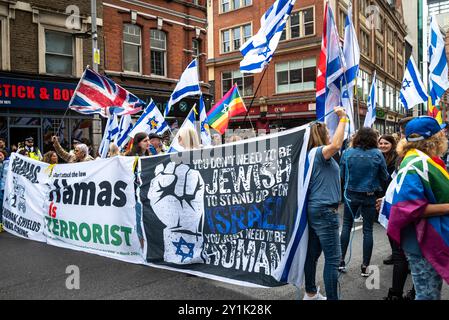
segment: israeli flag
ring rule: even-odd
[[[422,82],[420,73],[419,72],[414,61],[413,56],[411,56],[407,64],[407,65],[402,83],[402,87],[400,91],[400,99],[403,105],[407,110],[411,108],[418,104],[427,102],[428,98],[425,92],[424,86]]]
[[[101,158],[106,158],[109,150],[110,143],[114,141],[116,138],[119,132],[119,127],[118,123],[117,114],[114,113],[108,117],[108,120],[105,129],[102,141],[99,148],[99,154]]]
[[[447,59],[445,49],[445,42],[440,30],[436,17],[431,16],[430,30],[429,59],[429,94],[432,100],[432,105],[434,106],[439,104],[440,99],[449,87]]]
[[[200,105],[199,109],[200,121],[201,141],[203,146],[209,146],[213,143],[210,141],[212,141],[209,128],[208,121],[205,104],[202,96],[200,96]]]
[[[195,115],[194,111],[195,109],[195,105],[194,105],[181,127],[178,131],[173,140],[168,151],[168,153],[180,152],[184,151],[184,147],[183,147],[179,144],[178,137],[179,139],[179,134],[182,128],[193,128],[195,131]]]
[[[240,71],[243,73],[258,73],[262,71],[266,65],[270,62],[277,47],[281,36],[296,0],[277,0],[261,18],[261,26],[258,32],[241,46],[240,50],[243,56],[243,59],[240,63]]]
[[[341,97],[343,107],[344,107],[350,121],[349,126],[349,133],[353,133],[355,131],[354,122],[353,99],[355,82],[358,75],[360,59],[360,51],[354,26],[352,20],[352,4],[349,2],[348,12],[345,23],[345,27],[343,51],[344,58],[346,65],[346,69],[343,78]]]
[[[372,83],[367,103],[367,112],[364,123],[364,127],[368,127],[371,128],[374,123],[376,119],[376,113],[377,93],[377,89],[376,72],[374,72]]]
[[[119,125],[119,132],[117,136],[116,141],[117,146],[121,149],[124,148],[130,138],[129,135],[130,131],[131,132],[133,125],[131,117],[132,116],[128,114],[121,117]]]
[[[164,112],[164,117],[167,116],[171,108],[171,106],[175,104],[185,97],[195,95],[201,95],[201,90],[199,85],[198,70],[198,66],[195,58],[187,67],[181,76],[178,83],[175,88],[172,94]]]
[[[327,125],[332,138],[339,123],[339,119],[336,114],[331,112],[333,108],[342,104],[341,97],[342,76],[346,67],[345,60],[340,45],[340,40],[334,18],[331,7],[328,6],[327,37],[327,56],[326,79],[326,86],[325,115],[330,114],[323,119]]]
[[[161,134],[170,129],[163,116],[152,99],[142,114],[133,127],[129,135],[132,139],[138,132],[146,132],[147,134],[154,133]]]

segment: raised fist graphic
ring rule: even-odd
[[[148,195],[152,209],[161,222],[167,227],[164,230],[164,261],[183,264],[189,263],[201,262],[201,253],[203,241],[204,207],[204,182],[199,172],[184,164],[178,165],[174,163],[168,163],[165,168],[163,164],[158,165],[155,169],[155,177],[151,182]]]

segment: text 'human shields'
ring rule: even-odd
[[[295,281],[289,276],[290,270],[301,278],[308,238],[304,235],[306,220],[302,210],[308,183],[304,178],[306,151],[305,129],[300,129],[254,139],[247,142],[220,146],[141,160],[141,176],[143,183],[139,194],[143,207],[143,219],[145,232],[148,243],[147,262],[151,265],[157,265],[231,283],[255,286],[276,286]]]

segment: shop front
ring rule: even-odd
[[[56,79],[47,77],[19,75],[15,74],[0,74],[0,137],[5,138],[9,147],[18,146],[29,136],[34,138],[36,146],[44,153],[52,149],[51,137],[57,134],[63,147],[67,149],[71,148],[74,139],[86,142],[92,142],[94,138],[93,122],[100,121],[92,116],[87,116],[68,110],[68,104],[79,80],[77,79],[60,78]],[[96,134],[100,136],[101,132]]]

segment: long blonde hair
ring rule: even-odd
[[[181,140],[180,144],[186,149],[184,150],[198,149],[200,146],[198,135],[196,131],[192,128],[184,127],[179,130],[179,136]]]
[[[408,151],[413,149],[417,149],[425,153],[430,157],[437,156],[441,156],[447,151],[448,147],[448,142],[443,131],[440,132],[427,139],[419,141],[413,142],[408,142],[405,138],[400,140],[397,147],[397,152],[400,158],[404,158]],[[416,137],[412,133],[411,138]]]
[[[328,137],[326,124],[322,122],[317,122],[311,126],[309,142],[308,146],[308,150],[312,149],[312,148],[321,146],[326,145],[327,145],[327,135]]]

